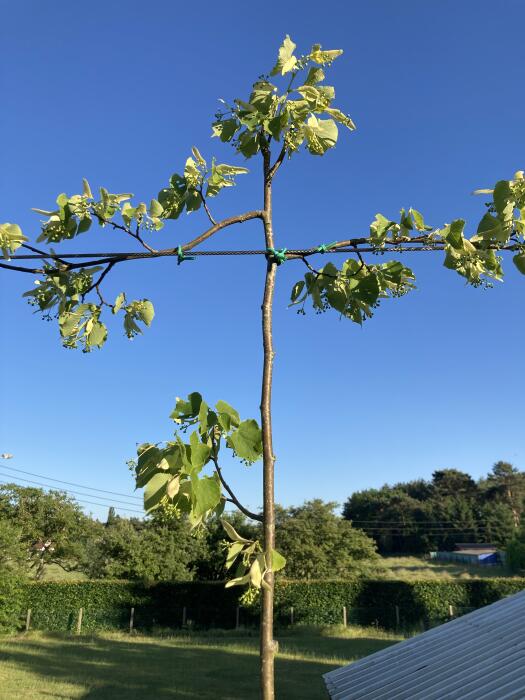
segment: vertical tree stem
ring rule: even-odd
[[[274,355],[272,335],[272,312],[276,270],[276,262],[268,259],[266,271],[264,294],[262,306],[263,366],[261,401],[260,405],[263,448],[263,485],[264,551],[267,562],[271,562],[272,551],[275,547],[274,484],[274,458],[272,439],[271,408],[272,379]],[[263,700],[274,700],[274,659],[275,649],[273,634],[274,574],[270,573],[264,578],[269,587],[262,589],[261,631],[260,642],[261,674],[261,696]],[[269,148],[263,149],[264,167],[264,227],[266,247],[274,247],[272,224],[272,198]]]

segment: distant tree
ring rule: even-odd
[[[95,578],[104,577],[140,580],[145,582],[187,580],[194,578],[195,563],[202,555],[205,545],[203,541],[191,536],[189,524],[184,520],[173,520],[164,522],[159,519],[153,519],[145,522],[135,519],[125,519],[117,516],[105,527],[94,557],[91,562],[90,573]]]
[[[284,508],[277,506],[276,513],[279,551],[282,551],[288,562],[286,576],[290,578],[305,579],[340,578],[360,573],[378,559],[375,543],[362,530],[356,529],[346,520],[334,514],[336,503],[315,499],[297,507]]]
[[[525,529],[523,526],[519,531],[514,534],[512,538],[508,542],[506,548],[506,562],[511,571],[515,573],[525,574]]]
[[[20,532],[20,539],[25,549],[28,568],[32,576],[38,579],[42,578],[46,569],[51,565],[57,565],[67,572],[83,570],[86,564],[88,542],[92,541],[98,524],[82,512],[79,505],[65,493],[58,491],[46,492],[39,488],[23,487],[13,484],[2,484],[0,488],[0,517],[15,523]]]
[[[26,550],[22,541],[22,533],[20,528],[10,520],[0,514],[0,572],[9,569],[13,571],[19,571],[24,569],[27,558]]]
[[[489,475],[487,480],[489,487],[489,496],[499,496],[511,510],[515,529],[520,527],[521,519],[525,504],[525,473],[520,471],[511,464],[503,461],[498,461],[493,466],[492,471]]]
[[[470,475],[455,469],[434,470],[432,477],[432,484],[434,488],[434,494],[439,497],[448,496],[457,497],[459,496],[472,498],[476,497],[478,492],[477,485]]]
[[[0,515],[0,632],[10,632],[16,630],[22,605],[21,585],[25,577],[26,567],[26,551],[21,539],[21,533],[20,528],[6,518]]]

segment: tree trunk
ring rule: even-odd
[[[263,507],[264,549],[266,561],[271,563],[272,551],[275,547],[274,484],[274,466],[275,458],[273,452],[271,416],[271,399],[274,352],[272,338],[272,310],[276,271],[276,262],[268,259],[262,308],[263,360],[263,371],[261,401],[260,405],[263,448]],[[274,660],[275,648],[273,633],[274,573],[268,573],[265,578],[268,587],[262,589],[262,601],[260,643],[261,681],[261,696],[263,700],[274,700]],[[270,155],[268,149],[264,153],[264,225],[266,248],[273,247],[272,214],[270,165]]]

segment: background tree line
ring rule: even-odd
[[[208,529],[192,534],[189,522],[184,518],[167,517],[159,510],[144,519],[119,517],[111,507],[106,523],[102,523],[85,514],[75,500],[63,492],[9,484],[0,485],[0,566],[38,580],[58,571],[80,574],[92,579],[105,578],[139,580],[147,582],[183,580],[222,580],[226,577],[225,558],[227,543],[219,518],[213,521]],[[344,577],[363,572],[378,558],[375,541],[334,512],[337,505],[316,499],[298,507],[276,508],[279,525],[279,545],[289,562],[286,572],[287,577],[303,579]],[[253,538],[260,536],[259,525],[250,524],[239,512],[225,515],[242,537]]]
[[[378,572],[381,567],[379,554],[425,554],[432,550],[452,549],[457,542],[490,542],[507,549],[513,569],[525,569],[525,474],[506,462],[497,462],[487,476],[476,482],[468,474],[452,469],[435,471],[431,481],[419,480],[357,492],[351,495],[343,507],[342,516],[337,514],[337,504],[316,499],[299,506],[276,508],[278,547],[287,559],[286,577],[298,579],[331,579]],[[92,579],[105,578],[139,580],[147,582],[185,580],[221,580],[225,578],[225,535],[219,520],[215,519],[208,530],[193,535],[188,520],[168,517],[158,510],[145,519],[119,517],[111,507],[105,523],[88,516],[67,492],[20,486],[14,483],[0,485],[0,570],[39,580],[57,572],[75,573]],[[259,537],[259,525],[248,522],[239,512],[225,515],[241,536],[251,539]]]
[[[350,496],[343,507],[343,516],[374,539],[381,554],[423,554],[430,551],[454,549],[454,545],[459,542],[492,543],[502,548],[520,532],[525,509],[525,473],[506,462],[498,461],[487,476],[476,481],[466,473],[453,469],[447,469],[435,471],[430,482],[422,479],[356,492]]]

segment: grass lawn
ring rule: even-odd
[[[485,567],[481,566],[469,566],[464,564],[436,561],[414,556],[388,556],[382,558],[380,564],[382,568],[377,570],[377,575],[382,578],[386,578],[406,580],[437,579],[462,579],[508,577],[513,575],[504,566]]]
[[[168,637],[127,636],[122,634],[103,634],[92,637],[76,637],[35,633],[0,640],[0,700],[24,698],[39,700],[83,698],[93,700],[136,700],[146,698],[164,699],[247,700],[258,698],[258,638],[247,633],[203,633],[179,634]],[[280,649],[276,662],[277,698],[282,699],[312,700],[326,697],[321,674],[385,647],[402,638],[373,628],[299,628],[277,635]]]

